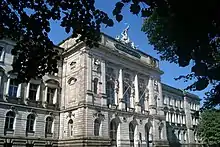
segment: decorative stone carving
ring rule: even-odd
[[[95,118],[99,118],[100,120],[104,120],[105,119],[105,115],[100,112],[102,111],[98,111],[94,113],[93,114],[94,119]]]
[[[94,70],[96,70],[98,72],[102,71],[101,70],[101,61],[100,60],[96,58],[95,60],[94,58]]]
[[[76,83],[77,79],[75,77],[71,77],[70,79],[69,77],[68,84],[70,85],[74,85]]]
[[[123,122],[127,122],[127,118],[125,117],[123,117]]]
[[[70,66],[71,70],[75,68],[76,66],[76,62],[74,61],[73,60],[70,64]]]

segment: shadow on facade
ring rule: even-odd
[[[168,123],[166,125],[167,129],[166,127],[167,133],[167,137],[169,144],[170,147],[181,147],[181,145],[178,138],[177,137],[174,132],[174,127],[172,126]]]

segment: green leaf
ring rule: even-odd
[[[116,19],[118,22],[122,21],[123,17],[121,14],[117,14],[119,15],[116,15]]]
[[[130,8],[130,12],[132,12],[134,14],[139,14],[139,13],[141,9],[141,6],[140,8],[139,4],[131,4]]]

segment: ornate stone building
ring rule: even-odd
[[[161,76],[163,73],[160,69],[158,60],[139,50],[130,40],[127,33],[129,27],[123,31],[122,36],[115,39],[104,34],[102,35],[99,47],[89,48],[82,42],[76,43],[76,39],[68,38],[59,44],[59,47],[54,47],[59,51],[62,58],[58,63],[59,69],[59,73],[52,75],[46,75],[41,79],[20,84],[15,80],[16,74],[10,72],[12,68],[13,57],[10,52],[13,47],[14,43],[8,40],[0,40],[0,107],[0,146],[10,147],[13,146],[43,146],[50,147],[54,146],[67,147],[94,146],[105,147],[109,146],[126,147],[177,146],[183,145],[190,146],[194,146],[199,143],[196,134],[196,126],[198,121],[199,97],[161,83]]]

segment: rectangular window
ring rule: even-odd
[[[12,97],[16,97],[17,95],[18,84],[19,84],[17,80],[13,79],[10,79],[9,92],[9,96]]]
[[[168,104],[166,102],[166,98],[164,94],[163,97],[163,103],[166,104]]]
[[[29,100],[36,100],[36,96],[38,87],[40,85],[30,83],[29,96]]]
[[[172,105],[172,100],[173,99],[169,98],[169,105]]]
[[[55,92],[55,88],[49,88],[48,86],[47,95],[47,102],[48,104],[52,104],[53,102],[53,100]]]

